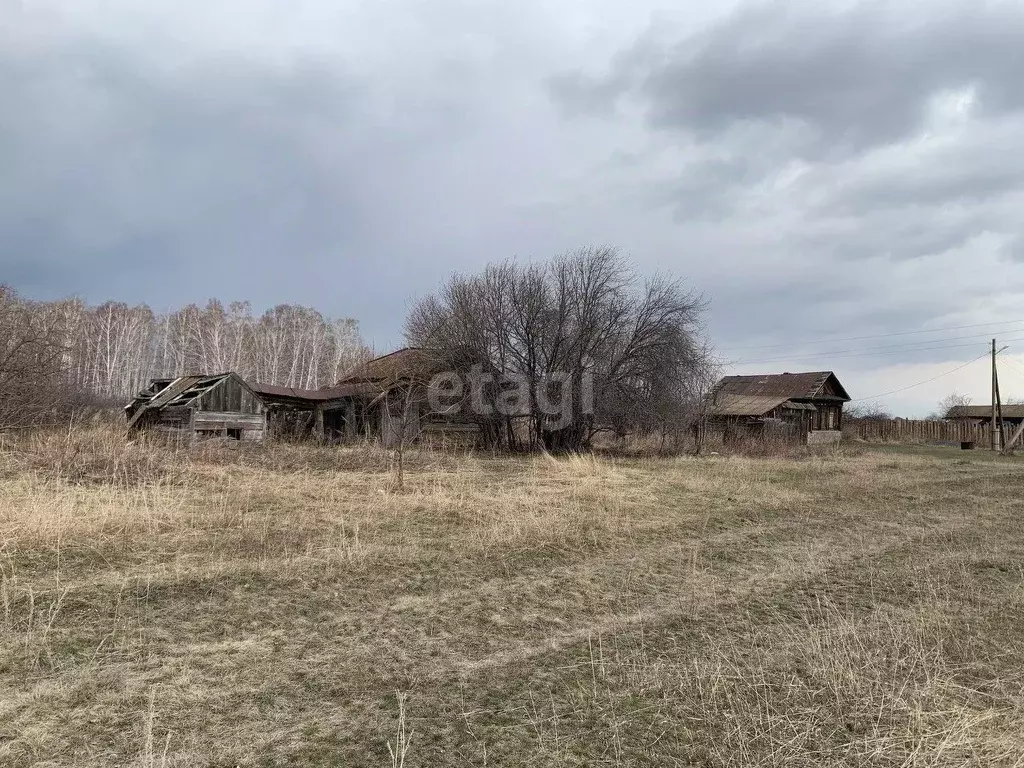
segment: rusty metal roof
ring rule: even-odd
[[[309,389],[256,383],[251,385],[254,392],[262,396],[282,398],[289,398],[298,400],[321,401],[333,399],[347,395],[349,388],[339,387],[316,389]]]
[[[813,372],[730,376],[724,377],[715,389],[716,396],[722,394],[779,397],[786,399],[813,399],[821,397],[833,397],[828,395],[822,395],[822,391],[830,380],[836,393],[835,397],[847,402],[850,398],[832,371]]]

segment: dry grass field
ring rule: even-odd
[[[782,459],[715,456],[696,459],[494,458],[420,453],[409,457],[404,490],[393,490],[385,457],[365,449],[208,446],[177,453],[143,445],[125,446],[109,431],[85,429],[72,433],[7,437],[0,453],[0,766],[608,766],[1024,765],[1024,463],[983,453],[848,448],[842,452]]]

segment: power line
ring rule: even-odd
[[[904,354],[971,347],[977,346],[980,342],[975,342],[956,344],[945,344],[937,346],[930,346],[895,349],[884,347],[869,349],[844,350],[836,352],[822,351],[817,353],[755,360],[745,360],[741,359],[734,361],[733,365],[744,365],[796,361],[821,358],[824,354],[831,358],[838,358],[864,356],[876,356],[896,354]],[[1024,337],[1013,337],[1005,341],[1023,341]],[[930,344],[929,341],[919,343]]]
[[[777,344],[757,345],[722,349],[723,352],[739,351],[755,349],[766,349],[815,345],[840,342],[865,340],[913,335],[936,333],[974,328],[1008,325],[1024,323],[1024,319],[1002,321],[920,330],[840,338],[832,338],[798,342],[786,342]]]
[[[988,356],[990,354],[987,350],[985,353],[957,367],[926,380],[887,392],[873,395],[867,397],[854,399],[848,402],[862,402],[868,400],[872,400],[896,394],[932,382],[963,369],[972,364]]]
[[[1023,377],[1024,377],[1024,371],[1017,367],[1005,359],[1001,361],[1003,365],[1007,366]]]
[[[968,339],[989,338],[993,331],[987,331],[982,333],[939,338],[868,347],[860,349],[848,350],[840,350],[837,354],[848,352],[872,352],[878,350],[908,348],[915,347],[924,344],[937,344]],[[1019,333],[1024,332],[1024,328],[1008,328],[997,331],[999,333]],[[833,354],[827,350],[806,354],[809,357],[827,353]]]
[[[920,342],[915,346],[895,345],[896,349],[885,346],[880,347],[842,350],[835,351],[823,350],[819,352],[785,356],[786,357],[764,358],[748,360],[741,357],[734,360],[732,364],[745,364],[768,363],[817,359],[827,355],[829,358],[874,355],[897,354],[906,354],[937,349],[958,348],[973,346],[982,343],[977,341],[960,344],[939,344],[942,340],[934,340],[927,342]],[[922,344],[931,346],[920,346]]]

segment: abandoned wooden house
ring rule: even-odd
[[[200,375],[155,380],[126,407],[129,430],[153,429],[191,437],[214,436],[259,440],[269,436],[303,438],[339,442],[361,438],[376,438],[388,445],[423,437],[471,441],[476,427],[442,415],[430,413],[424,392],[431,377],[440,367],[423,349],[405,348],[363,363],[332,386],[319,389],[303,389],[246,382],[236,374]]]
[[[243,440],[263,440],[267,431],[267,415],[264,402],[248,383],[235,373],[228,372],[214,375],[194,375],[153,380],[125,409],[130,433],[141,430],[151,430],[179,436],[223,436]]]
[[[709,424],[727,439],[755,436],[778,436],[800,441],[809,445],[832,444],[841,441],[842,405],[851,399],[833,372],[815,372],[732,376],[724,377],[712,391]]]
[[[330,388],[312,390],[257,384],[252,387],[263,399],[269,410],[273,433],[308,437],[335,442],[362,437],[377,437],[387,444],[397,443],[403,436],[410,439],[419,435],[427,419],[421,393],[438,367],[424,350],[405,348],[363,363]]]

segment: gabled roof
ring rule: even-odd
[[[950,409],[945,416],[946,419],[971,419],[990,420],[992,413],[992,405],[967,405],[965,406],[955,406]],[[1003,418],[1020,419],[1024,419],[1024,405],[1010,405],[1008,404],[1001,407]]]
[[[785,399],[813,399],[821,397],[830,398],[834,396],[822,394],[827,384],[837,394],[833,397],[843,401],[849,401],[850,397],[833,372],[829,371],[813,372],[749,375],[727,376],[720,381],[715,390],[716,397],[726,394],[737,395],[778,397]]]

